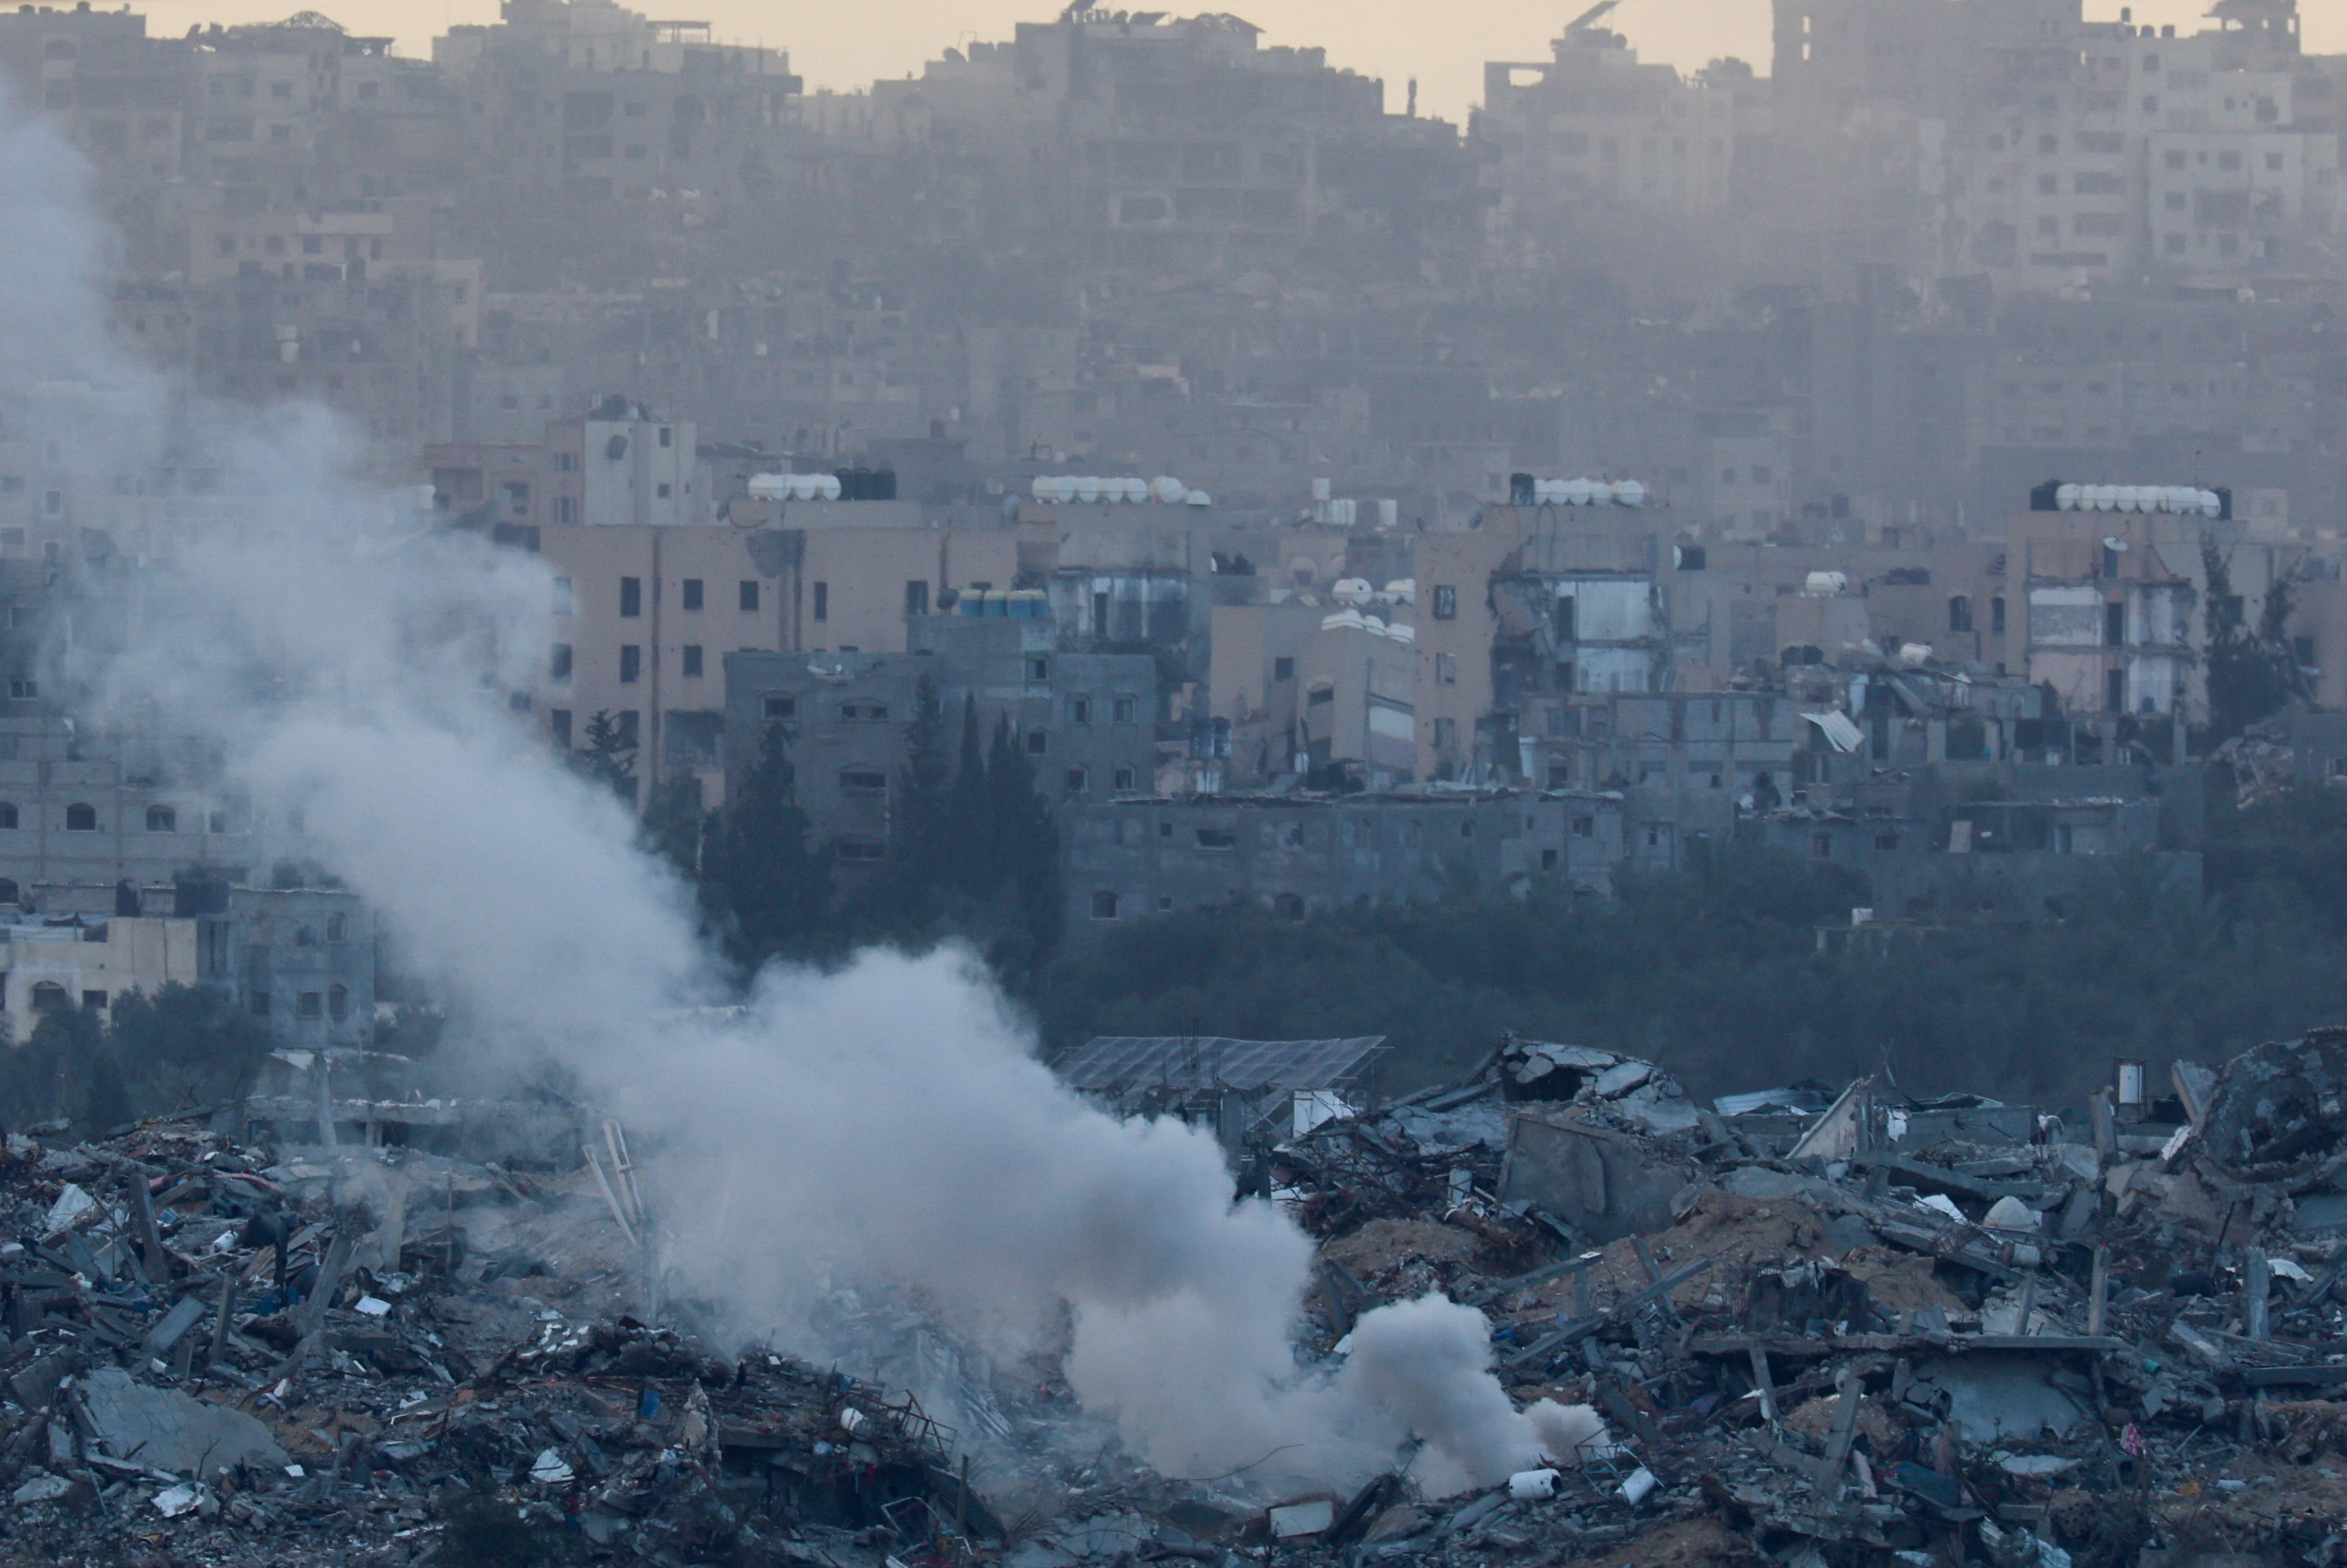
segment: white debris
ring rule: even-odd
[[[152,1500],[153,1505],[165,1518],[176,1518],[195,1510],[203,1499],[201,1490],[191,1483],[180,1483],[159,1492]]]
[[[574,1471],[556,1449],[548,1448],[538,1454],[530,1470],[531,1480],[540,1483],[552,1485],[566,1484],[574,1479]]]
[[[48,1212],[45,1223],[45,1239],[67,1230],[84,1216],[98,1207],[97,1201],[77,1185],[67,1182]]]
[[[1561,1472],[1553,1469],[1537,1469],[1513,1473],[1509,1480],[1510,1496],[1516,1500],[1538,1500],[1553,1497]]]
[[[1986,1214],[1985,1224],[1989,1228],[2021,1231],[2035,1231],[2040,1226],[2040,1216],[2017,1197],[2009,1195],[1997,1199]]]

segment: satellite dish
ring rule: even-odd
[[[2102,544],[2105,548],[2116,552],[2124,552],[2129,547],[2127,540],[2112,535],[2105,535],[2102,540]]]

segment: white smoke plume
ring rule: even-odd
[[[551,584],[534,558],[428,530],[346,475],[348,450],[331,419],[313,411],[238,412],[208,404],[108,346],[100,299],[108,238],[89,214],[79,161],[48,126],[0,115],[0,392],[76,412],[77,468],[95,484],[146,484],[192,452],[219,471],[233,524],[149,535],[100,592],[137,608],[115,644],[84,635],[62,667],[101,721],[192,729],[214,739],[254,799],[281,812],[297,807],[339,874],[372,902],[409,961],[459,1012],[473,1047],[559,1063],[585,1095],[660,1147],[667,1257],[684,1290],[720,1304],[735,1331],[804,1343],[807,1308],[844,1284],[915,1298],[962,1331],[1012,1345],[1068,1325],[1071,1387],[1140,1454],[1172,1474],[1201,1474],[1262,1463],[1258,1475],[1344,1483],[1385,1466],[1407,1433],[1425,1441],[1417,1473],[1433,1492],[1494,1481],[1532,1462],[1572,1423],[1515,1411],[1488,1370],[1488,1328],[1481,1313],[1436,1298],[1380,1309],[1359,1322],[1351,1360],[1334,1376],[1300,1371],[1291,1341],[1312,1250],[1306,1236],[1265,1202],[1236,1202],[1215,1142],[1173,1122],[1120,1122],[1078,1101],[1033,1060],[1028,1036],[966,958],[869,953],[836,975],[769,971],[737,1011],[694,1007],[727,996],[677,879],[635,848],[626,810],[557,762],[500,693],[528,685],[548,643]]]

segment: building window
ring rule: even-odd
[[[568,709],[554,708],[548,711],[549,733],[558,745],[568,748],[571,740],[571,711]],[[224,830],[224,824],[212,830],[216,831]]]
[[[1305,901],[1300,894],[1290,891],[1277,893],[1273,900],[1274,911],[1279,919],[1300,922],[1306,916]]]
[[[1456,619],[1456,586],[1440,585],[1433,587],[1432,606],[1432,617],[1439,620]]]
[[[1045,683],[1050,679],[1050,660],[1044,657],[1029,657],[1026,661],[1026,679],[1031,683]]]
[[[2124,647],[2126,643],[2127,614],[2125,603],[2106,603],[2104,609],[2104,646],[2111,647]]]
[[[1993,596],[1990,602],[1991,616],[1991,635],[2003,635],[2006,629],[2006,600],[2002,596]]]
[[[1039,756],[1047,754],[1049,738],[1048,731],[1040,729],[1030,730],[1026,737],[1026,749],[1029,755]]]
[[[1065,776],[1066,792],[1071,795],[1087,794],[1089,788],[1089,776],[1087,769],[1081,767],[1068,769]]]
[[[888,708],[885,702],[870,700],[854,700],[842,703],[840,710],[841,719],[850,722],[885,722],[888,717]]]
[[[550,678],[557,681],[567,681],[572,677],[574,651],[571,644],[555,644],[552,648],[549,664]]]
[[[1453,685],[1457,683],[1457,660],[1454,655],[1438,652],[1434,659],[1436,685]]]
[[[656,498],[664,500],[671,498],[671,484],[661,483],[656,485]]]
[[[641,672],[642,650],[640,645],[623,645],[620,649],[620,660],[619,679],[623,685],[639,681]]]
[[[325,929],[326,941],[331,945],[342,945],[347,941],[348,921],[345,915],[338,913],[328,918]]]
[[[1969,597],[1956,595],[1948,601],[1948,628],[1952,633],[1970,633],[1973,628],[1972,612]]]
[[[796,701],[793,696],[769,693],[763,697],[763,717],[769,720],[787,720],[796,718]]]
[[[905,613],[909,616],[920,616],[928,613],[928,583],[925,580],[907,580],[905,585]]]
[[[1091,723],[1091,710],[1089,698],[1085,697],[1072,697],[1068,699],[1067,708],[1069,724],[1079,726],[1085,726]]]
[[[1876,833],[1874,840],[1875,848],[1881,851],[1896,851],[1900,839],[1895,831]]]
[[[1198,848],[1204,850],[1225,851],[1235,850],[1236,843],[1236,833],[1234,830],[1201,827],[1195,830],[1195,841]]]
[[[1593,815],[1583,814],[1575,816],[1572,819],[1571,830],[1573,836],[1585,839],[1594,837],[1594,819]]]
[[[760,606],[760,584],[754,580],[742,580],[739,584],[738,596],[739,608],[743,613],[756,613]],[[815,589],[818,606],[824,604],[826,592],[825,585],[816,584]],[[816,619],[825,618],[819,611]]]
[[[1274,658],[1273,678],[1276,681],[1282,681],[1293,678],[1295,674],[1295,657],[1283,656]]]
[[[812,618],[818,623],[828,621],[828,582],[818,581],[812,585]],[[756,585],[744,583],[745,598],[753,588]],[[744,605],[744,609],[754,608],[754,604]]]
[[[37,685],[35,679],[28,677],[12,677],[9,682],[9,695],[13,700],[34,700],[37,696]]]
[[[323,1016],[323,998],[321,993],[301,993],[297,1001],[297,1017],[302,1019],[315,1019]]]
[[[885,771],[877,768],[859,765],[842,769],[838,776],[840,789],[846,793],[866,795],[885,793],[888,782]]]
[[[2106,708],[2107,711],[2116,713],[2125,712],[2125,671],[2117,669],[2106,671]]]
[[[1119,791],[1130,791],[1135,788],[1135,769],[1130,766],[1121,766],[1114,769],[1112,776],[1112,788]]]
[[[1831,858],[1832,849],[1832,840],[1829,833],[1819,832],[1811,836],[1811,853],[1816,858]]]
[[[148,807],[145,816],[147,830],[152,832],[173,832],[177,831],[175,809],[169,806],[158,804]]]
[[[698,678],[703,675],[703,647],[700,645],[686,645],[681,649],[682,675],[688,678]]]
[[[1113,891],[1101,890],[1093,892],[1092,896],[1092,917],[1098,920],[1114,920],[1118,917],[1119,897]]]
[[[0,829],[16,829],[19,825],[18,809],[14,803],[0,802]]]
[[[1137,698],[1131,696],[1116,696],[1112,701],[1112,718],[1117,723],[1131,723],[1137,720]]]
[[[328,993],[328,1013],[333,1021],[340,1023],[347,1020],[350,1009],[348,987],[338,983],[330,987]]]
[[[703,608],[703,579],[683,579],[681,583],[681,607],[687,611],[698,611]]]
[[[14,879],[0,878],[0,903],[14,905],[21,903],[21,890]]]
[[[636,617],[641,614],[642,585],[641,577],[621,577],[620,586],[620,615],[623,617]]]
[[[85,803],[72,803],[67,806],[65,816],[65,827],[67,831],[96,831],[98,826],[97,814],[94,806]]]
[[[834,841],[833,851],[835,858],[845,862],[866,863],[878,862],[886,859],[886,845],[875,840],[845,837]]]
[[[81,1004],[84,1010],[91,1012],[101,1012],[108,1006],[108,993],[103,990],[86,990],[81,993]]]

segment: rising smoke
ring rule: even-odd
[[[110,635],[90,617],[57,647],[57,675],[100,722],[199,731],[219,745],[237,780],[270,810],[299,810],[337,873],[372,901],[410,962],[454,1004],[478,1050],[559,1064],[583,1093],[660,1148],[665,1259],[681,1290],[717,1304],[733,1331],[804,1349],[815,1305],[842,1288],[908,1298],[983,1343],[1016,1346],[1065,1328],[1071,1387],[1143,1457],[1174,1474],[1262,1465],[1257,1475],[1345,1482],[1383,1467],[1407,1434],[1425,1441],[1415,1473],[1432,1492],[1492,1481],[1592,1435],[1585,1412],[1514,1410],[1491,1374],[1482,1315],[1436,1298],[1378,1310],[1358,1324],[1350,1358],[1333,1374],[1299,1369],[1291,1339],[1311,1257],[1308,1239],[1267,1203],[1236,1202],[1216,1143],[1174,1122],[1118,1122],[1069,1095],[1031,1056],[1030,1039],[965,957],[869,953],[835,975],[769,971],[733,1009],[678,880],[632,846],[632,821],[610,795],[562,769],[499,695],[528,685],[548,643],[551,585],[534,558],[431,529],[399,500],[348,478],[345,443],[322,412],[211,406],[108,344],[101,300],[108,245],[77,157],[50,127],[1,113],[0,373],[47,418],[68,418],[81,482],[150,492],[195,464],[211,468],[210,514],[153,527],[96,601],[130,607]]]

